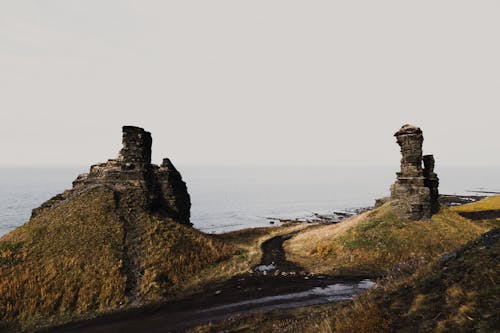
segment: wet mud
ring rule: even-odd
[[[233,315],[305,306],[330,302],[349,300],[357,293],[373,286],[375,284],[364,276],[346,278],[309,274],[301,267],[286,259],[283,243],[295,234],[294,233],[273,237],[262,244],[263,255],[260,264],[254,268],[252,273],[236,276],[226,281],[213,283],[205,288],[202,292],[184,299],[159,305],[146,307],[103,316],[90,320],[65,325],[48,331],[53,333],[120,332],[181,332],[195,326],[224,319]]]

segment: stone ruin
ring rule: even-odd
[[[391,199],[399,216],[406,220],[415,221],[429,218],[435,213],[439,211],[439,206],[438,199],[439,195],[438,190],[439,180],[434,170],[435,161],[433,155],[428,155],[422,156],[423,133],[420,128],[408,124],[401,127],[399,131],[395,133],[398,143],[401,148],[402,159],[401,160],[401,171],[397,173],[397,180],[391,187]]]
[[[152,213],[156,213],[161,216],[169,217],[184,225],[190,225],[190,199],[185,182],[170,160],[166,157],[160,166],[151,164],[151,154],[152,138],[150,133],[141,128],[132,126],[124,126],[122,142],[123,146],[117,159],[110,159],[104,163],[92,165],[89,172],[78,176],[73,183],[73,189],[58,195],[48,201],[38,208],[33,210],[32,217],[38,214],[42,209],[54,205],[72,195],[97,186],[103,186],[112,190],[115,194],[119,207],[124,208],[140,207]]]

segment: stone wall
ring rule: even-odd
[[[397,173],[397,179],[391,188],[391,198],[400,217],[406,220],[418,220],[430,218],[432,214],[439,210],[438,197],[438,180],[437,176],[434,172],[434,159],[432,155],[426,155],[425,160],[422,155],[423,134],[420,128],[412,125],[404,125],[395,135],[401,150],[402,157],[401,162],[401,171]],[[426,168],[421,168],[424,161]]]

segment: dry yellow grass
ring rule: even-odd
[[[153,301],[159,301],[182,289],[193,276],[222,262],[237,253],[236,247],[211,236],[167,220],[162,220],[140,211],[118,214],[113,193],[103,188],[96,188],[55,207],[46,210],[38,216],[0,239],[0,324],[15,324],[24,329],[64,322]],[[138,277],[134,292],[127,291],[127,278],[131,270],[126,255],[135,257],[135,270]],[[134,224],[133,233],[125,234],[123,217]],[[199,283],[208,283],[207,279],[199,279]],[[124,246],[125,236],[127,241],[128,251]]]
[[[0,325],[11,325],[9,329],[29,329],[59,324],[81,318],[91,317],[104,313],[182,297],[200,291],[206,284],[246,272],[259,262],[261,255],[260,245],[267,239],[274,236],[304,229],[310,226],[302,224],[291,224],[278,227],[242,230],[220,235],[206,235],[194,229],[151,215],[140,209],[121,210],[117,208],[113,192],[104,188],[95,188],[60,205],[50,208],[20,227],[0,239]],[[132,291],[127,279],[136,278]]]
[[[500,210],[500,195],[495,196],[491,196],[477,202],[462,205],[451,208],[454,212],[471,212],[491,210]]]
[[[497,332],[500,325],[498,310],[500,306],[499,288],[500,266],[497,261],[500,248],[500,232],[496,229],[468,245],[462,247],[446,260],[434,260],[425,266],[416,261],[410,269],[411,273],[406,273],[396,269],[385,279],[379,282],[378,287],[356,296],[352,302],[336,303],[297,309],[254,314],[241,317],[233,317],[219,323],[197,327],[189,331],[194,333],[221,332],[268,332],[339,333],[434,332]]]
[[[498,311],[500,306],[499,287],[500,265],[498,265],[498,256],[500,249],[499,229],[490,231],[487,236],[460,249],[446,261],[435,260],[429,265],[418,267],[415,273],[384,282],[382,286],[356,298],[354,303],[337,311],[323,322],[336,328],[326,332],[355,332],[359,323],[369,314],[368,321],[388,324],[389,331],[410,332],[497,332],[500,322]]]
[[[447,208],[442,208],[440,212],[427,221],[407,222],[399,220],[392,210],[392,205],[389,203],[379,208],[352,218],[336,225],[326,226],[300,234],[286,242],[287,258],[298,263],[313,272],[335,274],[382,274],[394,265],[398,263],[410,260],[428,261],[444,253],[455,249],[485,232],[489,228],[477,224],[464,218]]]
[[[382,333],[390,332],[496,332],[500,324],[498,313],[500,307],[498,254],[500,245],[497,228],[479,242],[463,247],[469,240],[473,240],[491,227],[462,218],[452,209],[444,208],[430,220],[417,222],[401,222],[392,211],[391,206],[387,205],[378,209],[353,218],[336,225],[321,226],[302,232],[285,243],[289,259],[294,260],[311,270],[317,272],[384,273],[387,277],[380,281],[377,288],[358,295],[352,303],[341,303],[230,318],[221,323],[194,328],[192,332],[218,332],[222,331],[251,332],[357,333],[362,332]],[[490,198],[486,203],[480,202],[475,205],[478,209],[498,209]],[[447,261],[440,262],[441,254],[455,250]]]
[[[262,255],[261,244],[266,240],[272,237],[306,229],[315,227],[315,225],[309,225],[293,223],[275,227],[252,228],[234,231],[222,234],[210,235],[215,239],[219,240],[238,249],[237,255],[233,256],[229,259],[221,262],[216,265],[213,265],[194,274],[180,286],[172,290],[171,297],[176,298],[185,296],[186,289],[191,293],[202,291],[204,285],[212,281],[220,281],[225,280],[235,275],[250,272],[260,261]]]
[[[411,222],[400,221],[388,205],[345,221],[336,225],[314,226],[295,224],[274,228],[244,230],[222,235],[206,235],[190,228],[152,216],[143,211],[136,211],[124,216],[135,227],[125,235],[123,215],[118,213],[112,191],[97,188],[58,206],[49,209],[26,224],[0,239],[0,325],[14,323],[25,329],[58,323],[125,308],[182,296],[201,288],[208,283],[247,271],[261,259],[260,244],[271,236],[304,230],[285,244],[289,259],[298,263],[313,272],[345,274],[382,274],[392,267],[431,261],[446,252],[453,251],[489,228],[458,216],[455,209],[443,209],[429,221]],[[343,320],[324,320],[324,312],[315,319],[315,330],[352,332],[361,330],[384,331],[393,320],[369,294],[357,299],[353,306],[339,311]],[[438,328],[459,325],[480,307],[477,294],[467,292],[467,286],[446,286],[444,301],[455,311]],[[399,280],[389,290],[395,290],[393,307],[405,307],[406,314],[412,318],[428,310],[434,298],[420,291],[413,299],[403,299],[398,304],[397,291],[407,280]],[[135,264],[139,275],[135,295],[127,292],[127,269],[123,246],[127,237],[129,255],[139,258]],[[497,209],[498,196],[466,207],[484,210]],[[483,277],[491,279],[491,273],[486,272]]]
[[[144,213],[136,222],[136,226],[139,230],[138,248],[139,252],[141,279],[139,289],[141,297],[149,301],[160,301],[177,291],[187,290],[187,283],[197,274],[206,269],[213,268],[215,264],[229,258],[237,252],[235,247],[220,241],[214,237],[171,221],[166,222]],[[211,280],[205,275],[199,282],[203,284]]]
[[[15,320],[28,327],[37,322],[49,322],[55,317],[65,318],[74,313],[80,314],[91,310],[101,311],[107,308],[117,307],[126,300],[124,296],[125,279],[121,272],[121,257],[120,248],[122,233],[118,219],[111,213],[114,208],[113,195],[105,192],[91,192],[80,198],[85,205],[92,208],[83,212],[81,202],[69,201],[64,210],[56,208],[20,227],[0,239],[0,248],[10,244],[19,244],[18,248],[11,254],[12,260],[0,264],[0,318],[5,321]]]
[[[291,239],[285,242],[285,248],[287,255],[287,259],[291,261],[300,263],[304,267],[308,268],[312,272],[319,272],[323,264],[323,259],[330,254],[334,254],[330,251],[334,249],[328,245],[335,239],[348,230],[355,227],[367,218],[369,211],[345,220],[340,223],[320,226],[316,228],[302,232]],[[318,254],[320,259],[318,262],[317,258],[311,255],[313,253]]]

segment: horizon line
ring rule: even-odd
[[[259,164],[243,163],[235,164],[231,163],[223,164],[205,164],[201,163],[197,164],[191,163],[174,163],[175,166],[186,167],[393,167],[397,168],[400,164],[368,164],[364,163],[356,164],[353,163],[349,164]],[[100,162],[95,163],[79,164],[4,164],[0,164],[0,168],[74,168],[89,167]],[[436,168],[445,167],[475,167],[500,168],[500,165],[461,164],[437,164]],[[157,164],[153,162],[152,164]]]

